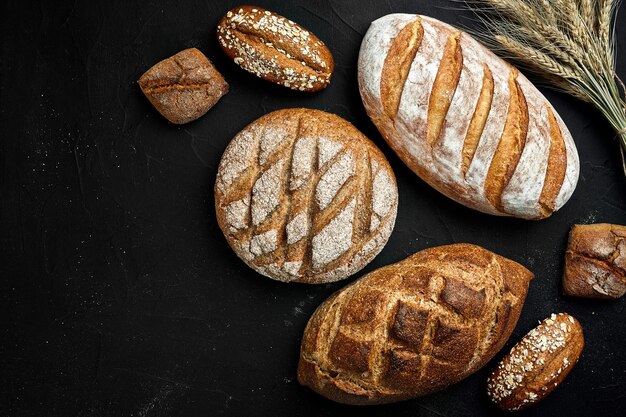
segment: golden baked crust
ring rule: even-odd
[[[143,74],[138,81],[140,88],[156,109],[169,121],[176,124],[183,124],[197,119],[203,115],[224,95],[228,92],[228,85],[222,76],[208,59],[196,48],[191,48],[182,51],[156,64]]]
[[[349,404],[375,404],[393,402],[430,394],[459,381],[479,369],[501,349],[517,323],[533,273],[515,262],[472,244],[455,244],[422,250],[400,262],[376,270],[336,293],[320,305],[308,323],[303,336],[298,371],[298,381],[331,400]]]
[[[266,80],[294,90],[312,92],[324,89],[329,85],[334,68],[334,63],[332,55],[324,43],[312,33],[286,18],[257,6],[238,6],[229,11],[220,21],[217,28],[217,37],[222,50],[242,68]]]
[[[366,111],[384,138],[403,161],[421,178],[442,193],[465,206],[490,214],[535,219],[547,218],[570,198],[578,179],[579,163],[577,152],[570,134],[555,110],[540,92],[516,69],[493,54],[469,35],[433,18],[406,14],[392,14],[374,21],[363,40],[359,57],[359,88]]]
[[[578,360],[584,347],[584,338],[582,328],[579,322],[573,317],[564,313],[552,315],[541,323],[512,348],[509,354],[502,359],[492,373],[487,384],[487,391],[491,399],[499,408],[509,411],[524,409],[540,401],[550,393],[564,380]]]
[[[287,109],[273,112],[256,120],[235,136],[225,151],[219,166],[215,188],[215,200],[217,220],[230,245],[247,264],[262,274],[277,280],[310,283],[323,283],[343,279],[361,269],[381,251],[393,229],[397,208],[397,187],[392,169],[379,149],[351,124],[335,115],[312,109]]]
[[[563,277],[563,290],[566,295],[591,298],[615,299],[623,296],[626,292],[626,226],[610,224],[591,224],[587,225],[575,225],[571,228],[565,259],[565,267]]]

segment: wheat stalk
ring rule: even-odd
[[[624,172],[626,176],[626,91],[615,71],[614,19],[621,0],[461,0],[476,14],[483,27],[480,31],[468,30],[504,58],[511,59],[541,79],[551,87],[593,104],[605,117],[618,134]]]
[[[588,28],[592,28],[594,23],[596,0],[578,0],[578,7],[579,15],[583,17],[585,23]]]

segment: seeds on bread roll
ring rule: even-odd
[[[517,70],[490,52],[469,35],[433,18],[406,14],[393,14],[380,18],[372,23],[362,43],[358,66],[361,97],[370,117],[384,138],[404,162],[426,182],[450,198],[471,208],[490,214],[535,219],[548,217],[569,199],[576,185],[579,171],[579,160],[573,140],[562,120],[543,95]]]
[[[493,402],[501,409],[509,411],[514,411],[526,408],[540,401],[550,393],[564,380],[578,360],[584,347],[584,338],[582,328],[577,320],[568,314],[554,314],[542,322],[511,349],[510,353],[501,361],[491,375],[488,381],[488,393]]]
[[[219,166],[215,188],[215,201],[217,220],[231,247],[248,265],[262,274],[277,280],[310,283],[322,283],[340,280],[360,270],[380,252],[390,236],[396,217],[398,199],[395,175],[381,151],[351,124],[336,115],[309,109],[287,109],[273,112],[256,120],[235,136],[226,149]]]
[[[294,90],[312,92],[324,89],[329,85],[334,68],[333,57],[327,46],[312,33],[290,20],[275,13],[257,6],[238,6],[229,11],[220,21],[217,28],[217,37],[222,50],[242,68],[266,80]]]
[[[622,297],[626,292],[626,226],[610,224],[591,224],[587,225],[575,225],[571,228],[565,259],[565,268],[563,278],[563,290],[566,295],[589,298],[613,299]]]
[[[374,271],[334,294],[317,308],[304,331],[298,368],[298,381],[331,400],[348,404],[376,404],[393,402],[430,394],[457,382],[479,369],[501,349],[517,323],[533,274],[521,265],[478,246],[467,244],[455,244],[423,250],[399,262]]]

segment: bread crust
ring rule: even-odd
[[[423,250],[399,262],[373,271],[333,295],[318,307],[304,330],[298,369],[298,381],[329,399],[342,403],[360,405],[389,403],[427,395],[457,382],[479,369],[501,349],[517,323],[533,274],[518,263],[471,244],[456,244]]]
[[[313,92],[326,88],[330,82],[334,67],[332,54],[325,44],[312,33],[290,20],[275,13],[257,6],[238,6],[229,11],[220,21],[217,28],[217,39],[223,51],[240,67],[266,80],[297,91]]]
[[[579,161],[575,145],[564,123],[547,100],[521,73],[485,48],[469,35],[433,18],[404,14],[392,14],[373,21],[362,43],[358,63],[360,93],[367,112],[381,134],[402,160],[422,179],[448,197],[466,206],[489,214],[534,219],[541,219],[549,216],[566,202],[573,192],[578,179]]]
[[[215,188],[215,204],[218,223],[230,245],[241,259],[263,275],[286,282],[323,283],[340,280],[360,270],[380,252],[390,236],[395,222],[398,200],[396,180],[391,168],[381,151],[351,124],[335,115],[312,109],[286,109],[270,113],[254,121],[235,136],[226,149],[219,166]]]
[[[205,114],[224,95],[228,92],[229,85],[202,52],[195,48],[188,48],[154,65],[141,76],[138,83],[144,94],[158,111],[169,121],[176,124],[184,124],[197,119]]]
[[[577,297],[607,299],[614,299],[622,297],[626,292],[626,226],[611,224],[591,224],[587,225],[574,225],[570,232],[565,258],[565,265],[562,284],[564,294]]]
[[[487,388],[488,394],[496,406],[507,411],[515,411],[523,409],[535,404],[547,396],[565,379],[579,359],[584,347],[584,339],[582,327],[578,321],[569,314],[553,314],[542,322],[511,349],[510,353],[501,360],[488,379]]]

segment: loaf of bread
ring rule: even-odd
[[[169,121],[176,124],[183,124],[197,119],[206,113],[224,95],[228,92],[229,86],[222,76],[208,59],[197,48],[191,48],[182,51],[156,64],[143,74],[138,81],[140,88],[156,109]]]
[[[334,68],[333,57],[327,46],[312,33],[290,20],[275,13],[256,6],[237,6],[228,12],[220,21],[217,28],[217,37],[222,50],[242,68],[264,79],[294,90],[312,92],[325,88],[329,85]]]
[[[362,100],[370,117],[384,138],[404,162],[425,181],[443,194],[464,205],[489,214],[535,219],[548,217],[569,199],[578,180],[579,160],[573,140],[562,120],[543,95],[515,68],[494,55],[469,35],[433,18],[406,14],[393,14],[382,17],[372,23],[361,45],[358,67],[358,77]]]
[[[423,250],[399,262],[374,271],[334,294],[319,307],[310,319],[303,336],[298,371],[298,381],[331,400],[349,404],[375,404],[393,402],[430,394],[457,382],[479,369],[502,348],[517,323],[533,274],[517,263],[477,246],[468,244],[455,244]]]
[[[526,408],[540,401],[550,393],[564,380],[578,360],[584,347],[584,338],[582,328],[577,320],[568,314],[552,314],[550,318],[546,319],[524,337],[497,366],[489,378],[487,386],[488,394],[493,402],[501,409],[509,411],[514,411]]]
[[[231,247],[248,265],[262,274],[277,280],[310,283],[322,283],[340,280],[360,270],[380,252],[390,236],[396,217],[398,199],[395,175],[381,151],[351,124],[337,116],[317,110],[303,109],[286,109],[267,114],[252,123],[235,136],[226,149],[219,166],[215,188],[215,201],[217,220]]]
[[[565,267],[563,277],[563,290],[566,295],[591,298],[615,299],[623,296],[626,292],[626,226],[610,224],[591,224],[587,225],[575,225],[571,228],[565,259]]]

